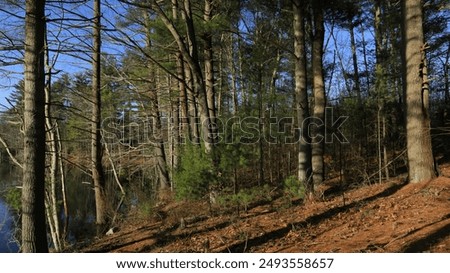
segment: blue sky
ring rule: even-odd
[[[49,40],[54,41],[58,40],[59,43],[53,42],[50,47],[55,50],[61,48],[79,50],[71,55],[66,54],[62,54],[58,56],[52,55],[53,60],[58,59],[55,63],[55,70],[60,70],[64,73],[73,73],[90,68],[89,55],[89,49],[82,51],[82,47],[87,48],[91,42],[90,34],[91,30],[89,23],[81,22],[76,22],[75,19],[72,23],[74,27],[69,28],[70,32],[63,30],[63,26],[58,21],[52,22],[49,26],[49,33],[53,33],[55,37],[49,37]],[[326,27],[326,44],[327,44],[325,60],[329,63],[335,58],[337,63],[342,59],[345,71],[353,71],[349,49],[350,45],[348,31],[336,27],[333,29],[335,41],[330,36],[330,26]],[[9,62],[15,59],[21,59],[21,52],[14,52],[0,51],[0,105],[8,105],[5,99],[10,93],[14,89],[14,85],[23,77],[23,65],[6,66],[1,66],[2,62]],[[65,5],[66,10],[62,10],[58,3],[54,3],[47,7],[47,14],[48,18],[53,19],[64,16],[66,18],[77,18],[77,14],[81,14],[86,17],[92,17],[92,1],[88,1],[84,4]],[[4,8],[0,6],[0,19],[2,23],[1,31],[6,30],[6,34],[14,36],[18,36],[18,41],[23,34],[23,21],[1,10]],[[104,0],[102,10],[104,18],[102,24],[111,29],[116,17],[121,16],[125,14],[123,5],[116,0]],[[337,97],[345,87],[341,69],[339,65],[335,68],[332,81],[327,79],[327,88],[330,97]],[[123,48],[110,42],[107,37],[103,41],[103,51],[119,56],[123,52]],[[369,48],[373,46],[373,33],[368,30],[363,35]],[[12,13],[18,16],[24,16],[24,12],[22,7],[8,8],[7,12]],[[361,71],[365,69],[362,54],[358,54],[359,62],[359,68]],[[355,29],[356,40],[361,43],[362,37],[362,33],[358,33],[359,29]],[[0,31],[0,47],[8,45]],[[83,57],[84,61],[77,58],[75,56]],[[112,35],[110,31],[108,35]],[[361,46],[357,49],[361,50]]]
[[[49,37],[49,40],[60,40],[62,43],[52,43],[51,48],[55,49],[62,47],[69,49],[85,46],[89,46],[91,41],[90,35],[91,27],[87,24],[84,28],[80,29],[72,28],[70,34],[66,31],[59,31],[62,27],[56,22],[49,25],[50,33],[57,33],[57,37]],[[23,76],[23,65],[13,65],[15,66],[0,67],[0,105],[8,105],[5,99],[14,88],[14,86]],[[72,56],[62,54],[59,56],[51,55],[52,59],[58,58],[55,64],[55,69],[63,71],[65,73],[74,73],[82,70],[89,69],[91,63],[86,60],[80,60]],[[81,6],[73,5],[70,10],[62,14],[59,7],[47,7],[47,16],[51,19],[57,18],[64,15],[67,18],[75,18],[75,13],[80,13],[86,17],[92,17],[91,1]],[[108,21],[112,21],[119,15],[117,11],[124,10],[123,5],[114,0],[104,1],[103,14],[105,18],[102,23],[108,27]],[[348,40],[348,34],[344,31],[335,29],[335,36],[338,40],[337,42],[343,59],[348,61],[349,66],[350,62],[348,52],[349,45]],[[23,31],[23,21],[3,13],[0,9],[0,20],[7,23],[1,28],[3,29],[9,25],[16,34]],[[103,42],[103,51],[114,54],[120,54],[118,46],[110,43],[106,39]],[[20,59],[22,52],[17,52],[9,53],[0,51],[0,56],[1,60],[6,59],[10,56]],[[10,11],[19,16],[24,16],[24,12],[22,8],[15,8]],[[328,47],[333,52],[328,52],[330,59],[334,53],[334,41],[330,40]],[[80,55],[85,59],[89,59],[89,53],[79,51],[73,55]],[[366,37],[367,41],[373,37]],[[78,23],[74,22],[75,26]],[[72,38],[76,36],[79,38]]]
[[[55,65],[53,71],[59,71],[70,74],[89,69],[91,65],[89,59],[90,58],[89,47],[92,39],[90,38],[91,28],[89,23],[74,20],[70,22],[71,24],[70,31],[63,30],[64,27],[60,21],[53,21],[48,26],[51,36],[49,38],[51,50],[56,50],[61,48],[67,51],[71,50],[72,52],[65,54],[56,55],[52,52],[50,58]],[[9,62],[23,59],[23,51],[0,51],[0,111],[4,110],[3,106],[9,106],[5,98],[9,96],[14,87],[23,77],[23,72],[24,68],[22,64],[6,66],[2,66],[3,62]],[[0,6],[0,18],[2,25],[0,35],[0,47],[8,46],[12,43],[19,44],[23,36],[23,28],[24,22],[19,17],[24,17],[24,11],[22,7],[4,7]],[[91,8],[92,0],[84,4],[64,4],[64,9],[62,9],[59,3],[47,4],[46,14],[49,19],[65,18],[80,19],[76,14],[78,13],[87,18],[91,18],[93,13]],[[122,5],[115,0],[103,1],[103,16],[113,21],[118,13],[112,11],[111,7],[118,11],[123,10]],[[109,43],[107,39],[103,40],[103,51],[110,53],[117,53],[117,47]],[[103,20],[102,23],[106,28],[112,28],[107,20]],[[10,42],[9,37],[14,37],[18,41]]]

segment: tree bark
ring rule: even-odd
[[[362,99],[360,82],[359,73],[358,59],[357,57],[356,42],[355,38],[354,29],[353,18],[349,18],[349,30],[351,46],[352,60],[353,67],[354,73],[354,89],[356,93],[357,98],[358,108],[362,108]]]
[[[193,18],[192,13],[190,0],[186,0],[184,3],[183,15],[186,26],[187,39],[190,43],[189,47],[187,45],[174,25],[167,16],[158,3],[154,2],[152,4],[153,10],[157,13],[164,24],[174,38],[184,59],[188,65],[192,73],[195,99],[197,100],[198,106],[199,121],[201,130],[201,136],[204,146],[205,152],[208,154],[212,154],[214,143],[213,134],[211,130],[211,122],[204,79],[200,65]]]
[[[193,17],[192,13],[191,0],[184,0],[184,12],[188,39],[191,43],[192,48],[190,54],[184,56],[191,69],[195,93],[194,93],[198,108],[199,120],[201,132],[200,137],[203,142],[205,151],[208,154],[212,154],[213,146],[213,133],[211,125],[210,107],[208,104],[208,97],[206,85],[200,65],[200,62],[198,54],[198,48],[197,44]],[[182,46],[182,41],[175,37],[178,44]]]
[[[409,182],[414,183],[430,180],[436,176],[431,143],[430,124],[430,119],[428,113],[428,94],[426,74],[426,61],[425,54],[426,46],[424,43],[422,13],[422,4],[421,0],[402,0],[401,4],[402,8],[402,55],[403,75],[404,89],[406,104],[407,155],[408,159],[408,166]]]
[[[187,90],[187,84],[185,74],[185,67],[183,58],[181,53],[177,52],[176,56],[177,62],[177,74],[178,78],[183,80],[178,82],[179,93],[180,109],[180,133],[186,138],[190,140],[192,136],[191,125],[190,127],[189,106]]]
[[[25,30],[25,56],[24,107],[24,152],[23,173],[22,206],[22,252],[48,252],[47,235],[45,217],[45,95],[44,91],[45,83],[44,57],[45,9],[45,0],[37,0],[33,1],[26,1]]]
[[[66,184],[66,180],[65,171],[62,158],[63,157],[62,152],[62,147],[61,134],[60,134],[58,122],[55,122],[56,128],[55,127],[56,133],[56,135],[58,143],[58,152],[57,150],[59,164],[59,168],[61,180],[61,191],[63,204],[64,214],[64,223],[63,230],[62,239],[65,240],[68,234],[69,218],[70,218],[67,197]]]
[[[444,78],[444,100],[445,104],[448,104],[450,101],[450,80],[449,73],[450,67],[449,63],[450,57],[450,42],[448,42],[448,45],[445,60],[443,64]]]
[[[158,172],[159,180],[159,186],[161,191],[167,190],[170,186],[170,182],[169,173],[167,169],[168,164],[166,158],[164,140],[162,136],[162,129],[161,116],[159,108],[158,93],[159,88],[158,87],[156,74],[155,67],[153,66],[151,61],[149,61],[148,86],[148,96],[150,100],[150,113],[152,120],[154,136],[155,138],[153,143]],[[152,45],[151,37],[151,33],[150,18],[148,15],[147,11],[144,11],[144,17],[146,21],[147,48],[150,53]]]
[[[46,70],[45,97],[45,118],[46,126],[48,154],[50,154],[50,170],[49,174],[50,178],[47,184],[47,194],[46,203],[48,224],[50,228],[54,248],[56,252],[60,252],[62,247],[61,240],[60,226],[57,199],[58,166],[58,144],[55,125],[52,116],[51,108],[52,102],[52,68],[50,64],[49,55],[47,35],[45,32],[45,64]]]
[[[324,155],[325,127],[324,128],[325,120],[324,121],[325,113],[325,101],[326,99],[325,94],[323,68],[323,53],[324,31],[323,5],[322,1],[314,1],[313,6],[313,10],[314,30],[312,46],[312,71],[314,100],[313,113],[314,120],[319,123],[311,126],[311,133],[312,137],[311,141],[312,157],[312,173],[313,183],[316,184],[322,183],[324,179],[324,161],[323,159]]]
[[[311,166],[311,152],[310,139],[307,130],[308,129],[309,107],[307,89],[307,73],[306,58],[305,39],[304,12],[302,6],[302,0],[295,0],[293,3],[293,10],[294,18],[293,22],[294,36],[294,49],[295,71],[295,88],[297,121],[298,127],[300,130],[299,135],[298,170],[297,176],[299,181],[305,185],[305,189],[308,194],[313,193],[313,186],[311,178],[312,167]]]
[[[234,43],[235,43],[234,38],[234,34],[230,32],[229,37],[229,44],[226,50],[228,54],[227,58],[228,62],[227,64],[230,70],[230,82],[231,86],[230,86],[232,94],[232,103],[233,107],[231,112],[235,117],[237,115],[239,110],[238,93],[238,80],[237,82],[238,75],[236,71],[236,67],[237,65],[235,60]]]
[[[102,162],[103,152],[101,138],[101,9],[100,0],[94,0],[94,14],[93,37],[93,48],[92,65],[93,69],[92,80],[92,101],[91,150],[91,169],[95,195],[96,209],[96,224],[102,229],[107,223],[107,204],[105,188],[105,177]]]
[[[210,119],[212,125],[215,125],[216,111],[215,89],[214,87],[215,81],[214,77],[213,56],[213,45],[212,34],[210,31],[206,31],[203,35],[204,45],[204,51],[205,83],[206,92],[209,114]],[[207,25],[212,19],[213,5],[211,0],[205,0],[204,18],[207,30],[210,27]],[[217,133],[215,128],[211,128],[213,134]]]
[[[388,91],[388,85],[386,76],[387,66],[385,55],[387,51],[386,42],[385,44],[386,36],[385,31],[382,27],[383,9],[383,4],[381,0],[377,0],[375,3],[375,10],[374,19],[376,60],[375,71],[375,88],[377,96],[378,111],[377,118],[378,116],[377,125],[377,134],[378,154],[379,182],[382,182],[382,167],[388,165],[388,157],[386,144],[387,130],[385,112],[384,114],[386,96]],[[386,179],[389,179],[389,168],[385,167],[385,175]]]

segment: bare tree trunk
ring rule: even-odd
[[[381,0],[377,0],[375,3],[374,25],[375,31],[376,60],[375,73],[376,80],[375,83],[375,89],[377,93],[377,102],[378,106],[377,117],[377,126],[378,166],[378,180],[381,184],[382,178],[382,166],[383,164],[381,142],[381,112],[383,108],[384,92],[385,94],[386,85],[384,69],[383,54],[382,54],[384,47],[381,27],[382,15]]]
[[[168,79],[168,91],[170,100],[170,104],[169,137],[169,162],[170,170],[176,170],[178,166],[179,158],[178,147],[180,143],[180,99],[178,94],[173,95],[173,78],[169,74]],[[173,189],[171,173],[169,171],[169,178],[171,182],[171,188]],[[174,89],[178,91],[180,90]]]
[[[449,63],[450,57],[450,42],[448,42],[448,46],[445,59],[443,66],[444,76],[444,101],[447,105],[450,101],[450,86],[449,73],[450,67]]]
[[[312,127],[312,137],[311,141],[312,155],[311,159],[312,161],[312,176],[314,185],[316,185],[323,182],[324,178],[324,146],[325,130],[324,126],[325,108],[326,99],[325,94],[323,70],[323,53],[324,31],[323,10],[322,1],[315,1],[313,4],[314,32],[313,36],[312,55],[313,88],[314,98],[313,114],[314,120],[319,123]]]
[[[58,143],[58,151],[57,151],[60,171],[61,181],[61,190],[63,205],[65,219],[64,224],[62,239],[65,240],[68,233],[69,217],[70,217],[69,212],[67,197],[66,184],[66,179],[64,167],[62,157],[62,145],[58,122],[55,123],[56,127],[55,129],[56,131],[56,135]]]
[[[429,94],[426,71],[426,58],[425,56],[426,44],[424,44],[422,14],[422,1],[418,0],[402,0],[402,33],[403,37],[402,48],[402,56],[404,84],[404,89],[406,104],[407,155],[408,159],[409,182],[414,183],[430,180],[436,176],[431,143],[429,110],[428,99]]]
[[[217,97],[215,100],[216,106],[216,118],[223,116],[223,110],[222,104],[225,104],[225,100],[228,106],[227,111],[230,112],[230,105],[227,98],[226,100],[226,97],[224,101],[223,96],[224,92],[228,87],[228,81],[224,79],[226,74],[225,69],[225,64],[224,51],[225,53],[224,47],[220,47],[218,53],[218,75],[217,77],[218,81],[217,85],[218,87],[216,91]],[[225,44],[226,42],[226,34],[221,34],[220,39],[220,44]]]
[[[387,47],[385,42],[386,36],[381,27],[383,15],[382,10],[383,4],[381,0],[377,0],[375,3],[375,19],[374,23],[375,33],[376,56],[375,77],[375,89],[377,94],[378,114],[377,130],[379,173],[379,182],[382,182],[382,166],[386,166],[388,163],[388,156],[386,142],[387,132],[386,119],[386,115],[384,112],[386,96],[388,92],[388,85],[386,75],[387,65],[385,56],[387,51]],[[385,167],[385,178],[389,180],[389,168]]]
[[[107,144],[105,144],[104,149],[105,147],[106,154],[110,162],[112,171],[114,176],[114,178],[116,181],[116,183],[119,188],[123,197],[126,193],[123,187],[121,182],[117,171],[116,168],[115,164],[113,160]]]
[[[264,133],[264,126],[265,116],[263,106],[263,92],[264,94],[263,85],[263,66],[261,63],[258,68],[258,75],[257,92],[258,102],[257,100],[258,106],[258,127],[260,135],[258,141],[259,166],[258,167],[258,185],[263,185],[265,181],[265,161],[264,138],[265,140]]]
[[[388,181],[390,178],[388,164],[388,151],[386,143],[387,134],[386,117],[387,116],[383,115],[382,122],[382,130],[383,148],[383,158],[385,169],[385,177]]]
[[[356,116],[357,120],[358,128],[356,128],[356,137],[359,141],[358,142],[358,151],[360,156],[364,155],[363,154],[363,147],[367,147],[367,134],[365,128],[365,110],[363,104],[361,85],[359,73],[358,57],[357,52],[356,42],[355,35],[355,25],[353,22],[353,14],[349,19],[349,29],[351,48],[352,60],[354,76],[353,75],[354,83],[354,91],[356,94],[357,101],[357,105],[356,112],[359,114]]]
[[[57,196],[58,168],[58,159],[57,148],[58,144],[55,130],[55,126],[53,123],[51,109],[52,101],[51,97],[52,93],[51,89],[52,79],[52,69],[50,65],[48,46],[48,42],[45,33],[45,46],[47,49],[45,53],[46,78],[45,91],[45,114],[47,138],[48,153],[50,154],[50,178],[47,187],[46,209],[47,209],[48,224],[50,228],[53,244],[56,252],[61,252],[61,238],[58,208],[57,201]]]
[[[167,169],[168,164],[166,158],[164,141],[162,131],[161,115],[159,110],[158,91],[159,90],[156,76],[155,67],[152,65],[149,66],[148,91],[148,96],[150,100],[150,114],[152,119],[153,129],[155,141],[154,146],[155,157],[157,162],[157,166],[159,179],[159,188],[162,192],[170,188],[170,182],[169,173]],[[144,11],[144,17],[146,21],[147,41],[147,48],[150,52],[152,45],[151,36],[151,32],[150,18],[148,15],[147,11]],[[149,63],[152,64],[151,60]]]
[[[177,62],[177,78],[181,79],[178,83],[179,92],[180,112],[180,132],[185,138],[190,139],[192,135],[191,131],[190,122],[189,112],[188,111],[189,107],[187,91],[186,85],[187,83],[185,77],[185,72],[184,61],[182,56],[179,51],[176,56]]]
[[[241,40],[239,26],[236,26],[236,30],[238,34],[237,37],[237,47],[238,57],[239,77],[239,81],[242,98],[242,105],[244,105],[244,108],[248,106],[249,100],[247,90],[247,83],[244,79],[243,68],[243,64],[244,62],[242,52],[243,51],[242,46],[242,42]]]
[[[198,119],[198,113],[197,100],[195,96],[193,80],[193,76],[189,65],[184,65],[184,70],[187,89],[186,89],[186,100],[189,124],[189,129],[190,133],[189,138],[194,144],[200,144],[200,133]]]
[[[45,216],[45,105],[45,95],[44,91],[45,85],[44,50],[45,16],[44,12],[45,8],[45,0],[37,0],[33,1],[26,1],[25,30],[25,53],[24,60],[25,64],[24,97],[24,149],[22,203],[22,252],[48,252],[47,236]]]
[[[382,147],[381,128],[381,115],[382,115],[381,111],[383,110],[381,106],[381,105],[378,106],[377,115],[377,143],[378,163],[378,182],[381,183],[383,178],[382,173],[383,160],[382,153]]]
[[[195,93],[194,78],[193,74],[192,67],[188,61],[186,61],[190,56],[194,56],[196,48],[195,40],[193,41],[191,40],[191,36],[187,35],[186,40],[186,46],[189,50],[183,52],[180,48],[179,55],[179,59],[183,61],[185,85],[187,110],[189,118],[189,131],[190,129],[189,139],[192,143],[196,144],[200,144],[200,133],[198,119],[198,112],[197,101]],[[186,22],[188,21],[186,10],[182,14],[182,19]]]
[[[174,97],[170,96],[172,103],[172,127],[171,154],[171,170],[176,170],[178,166],[179,158],[178,148],[181,140],[181,136],[186,134],[188,131],[184,129],[187,121],[187,108],[183,110],[183,106],[187,107],[186,92],[185,84],[184,79],[184,72],[182,56],[179,50],[175,56],[176,60],[176,69],[177,77],[182,80],[178,80],[178,86],[179,96],[175,95]],[[178,20],[178,0],[172,0],[172,17],[175,22]],[[172,180],[171,188],[174,188],[173,182]],[[169,92],[173,89],[170,87]],[[169,83],[172,85],[172,82]]]
[[[213,139],[211,138],[213,134],[211,126],[211,118],[209,110],[207,90],[201,69],[198,54],[198,48],[197,44],[191,5],[191,0],[184,0],[184,14],[186,19],[187,35],[192,45],[192,49],[191,54],[188,55],[187,61],[191,69],[193,79],[195,94],[195,98],[197,99],[198,107],[199,120],[201,131],[201,136],[204,146],[205,151],[207,154],[211,154],[213,149]]]
[[[238,111],[239,111],[238,94],[237,78],[238,76],[236,70],[236,65],[234,55],[234,50],[233,48],[234,44],[233,33],[230,33],[230,43],[227,51],[228,53],[228,64],[230,71],[231,88],[233,105],[232,112],[233,115],[237,115]]]
[[[214,126],[216,123],[216,114],[215,91],[214,87],[215,83],[214,75],[213,58],[213,51],[212,34],[208,31],[203,34],[203,38],[205,46],[204,47],[205,86],[206,90],[207,102],[211,124]],[[212,0],[205,0],[204,18],[206,25],[211,21],[213,12],[213,7]],[[211,129],[213,134],[217,133],[215,127]]]
[[[354,85],[355,83],[354,89],[356,93],[358,105],[359,108],[362,108],[362,98],[361,91],[359,74],[358,61],[356,49],[356,42],[354,32],[354,26],[352,20],[352,18],[350,18],[349,27],[351,46],[352,59],[354,74]]]
[[[364,34],[366,30],[363,25],[363,24],[360,25],[361,29],[361,33],[362,45],[363,55],[364,65],[366,72],[369,71],[370,71],[370,67],[368,59],[367,46],[367,42],[365,38],[365,34]],[[366,90],[369,94],[371,83],[370,84],[371,79],[371,74],[369,73],[365,73],[366,75]]]
[[[295,0],[293,3],[293,8],[294,18],[293,22],[294,36],[294,47],[295,69],[295,91],[296,101],[297,123],[300,130],[298,161],[298,172],[297,176],[299,181],[305,185],[305,189],[308,195],[313,193],[314,189],[311,178],[312,167],[311,166],[311,149],[309,135],[307,131],[309,114],[309,107],[307,89],[307,73],[306,60],[305,37],[305,27],[304,23],[305,17],[302,5],[303,0]]]
[[[194,89],[194,94],[198,104],[199,121],[201,130],[201,135],[205,151],[208,154],[212,154],[214,144],[214,140],[211,128],[211,122],[204,79],[200,65],[193,18],[190,0],[185,0],[184,3],[183,15],[187,31],[187,39],[190,44],[188,47],[171,20],[167,16],[158,3],[154,2],[152,3],[152,7],[174,38],[178,46],[180,51],[188,65],[192,73]]]
[[[155,144],[154,148],[155,152],[155,156],[157,160],[157,165],[159,176],[160,185],[160,190],[164,191],[170,188],[170,182],[169,173],[166,166],[168,166],[165,152],[165,148],[162,129],[161,116],[159,108],[158,93],[158,83],[150,82],[151,87],[150,91],[151,95],[151,114],[154,121],[153,131],[155,132]],[[156,75],[151,72],[149,77],[154,77],[153,81],[156,81]]]
[[[103,152],[101,140],[101,9],[100,0],[94,0],[94,15],[93,38],[93,51],[92,64],[93,68],[92,81],[92,107],[91,150],[92,177],[94,184],[96,207],[96,223],[101,229],[105,227],[107,223],[107,204],[105,188],[105,180],[104,171],[102,163]]]

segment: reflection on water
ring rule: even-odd
[[[68,171],[66,176],[67,182],[67,198],[69,213],[69,222],[67,240],[70,243],[85,241],[91,239],[95,234],[95,203],[93,187],[90,182],[91,180],[90,176],[75,169]],[[65,220],[65,216],[63,212],[63,208],[61,206],[61,225]]]
[[[17,252],[19,251],[19,247],[15,239],[14,233],[16,228],[15,224],[18,219],[18,217],[14,215],[14,212],[10,210],[8,206],[0,194],[0,253],[6,253]],[[7,189],[15,186],[15,183],[18,179],[19,172],[12,166],[1,161],[0,166],[0,193],[4,193]]]
[[[17,244],[14,240],[13,231],[14,233],[13,216],[6,205],[1,198],[0,201],[0,253],[5,253],[18,252],[19,248]]]
[[[68,229],[66,239],[70,245],[77,242],[89,241],[92,237],[96,235],[95,222],[95,207],[94,192],[88,175],[76,170],[71,170],[67,172],[67,183],[66,187],[67,193],[69,214],[68,221]],[[11,252],[18,252],[19,247],[14,241],[14,231],[16,227],[17,217],[16,213],[9,209],[4,199],[0,196],[0,253]],[[12,187],[19,185],[20,178],[20,172],[5,166],[5,164],[0,164],[0,193],[5,193]],[[62,232],[64,223],[67,218],[61,205],[60,210],[61,230]]]

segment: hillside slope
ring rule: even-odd
[[[381,184],[370,185],[348,190],[343,193],[333,190],[335,185],[331,183],[322,187],[325,192],[325,200],[286,207],[286,198],[281,197],[271,202],[250,207],[247,212],[222,214],[218,216],[197,215],[198,212],[207,211],[207,204],[178,202],[167,204],[159,210],[156,217],[149,219],[137,219],[124,222],[117,233],[99,239],[79,251],[86,252],[450,252],[450,177],[450,165],[441,166],[443,176],[426,183],[416,184],[405,184],[405,179],[397,178]],[[180,225],[180,218],[187,219]]]

